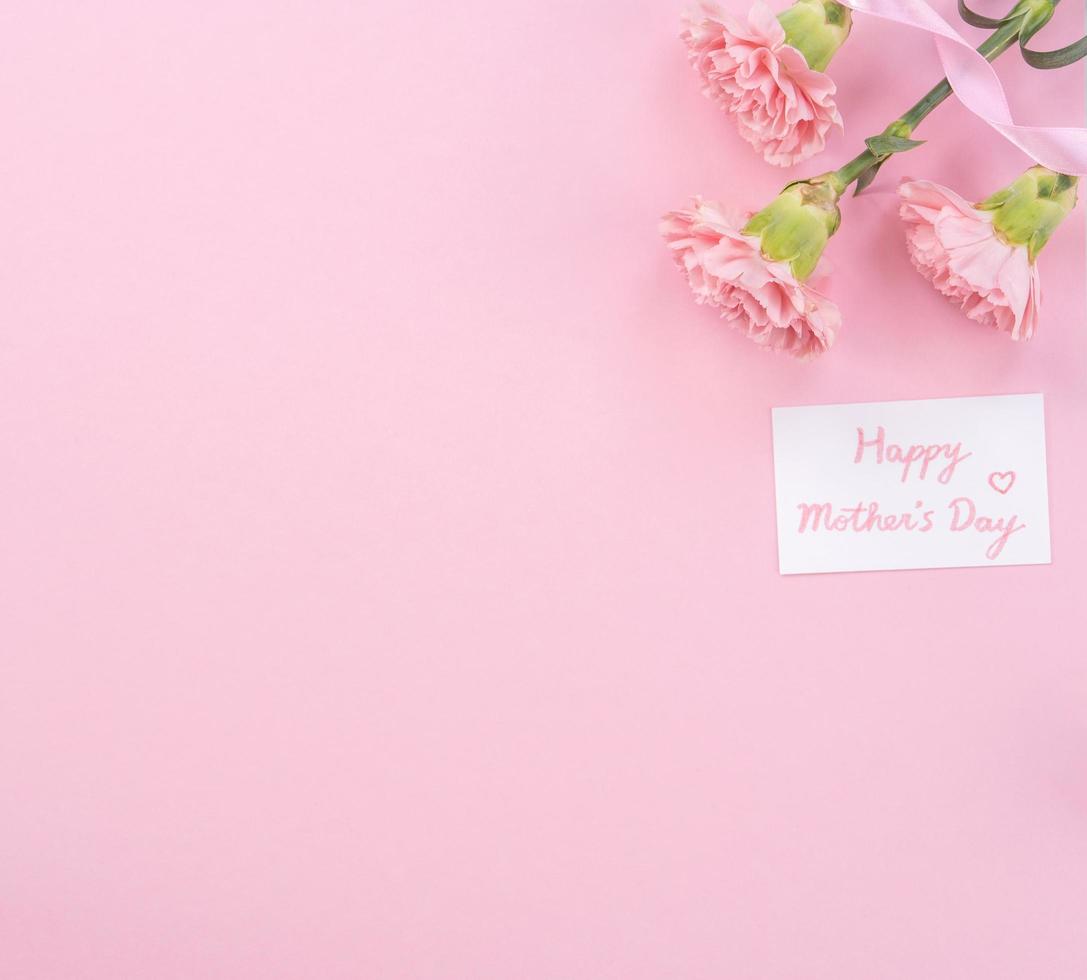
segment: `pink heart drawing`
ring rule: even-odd
[[[1016,475],[1015,471],[1007,471],[1005,472],[994,472],[990,474],[988,480],[989,484],[994,490],[1003,495],[1007,494],[1015,483]]]

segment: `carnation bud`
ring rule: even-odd
[[[824,71],[837,51],[849,35],[852,24],[851,11],[834,0],[799,0],[794,5],[780,14],[778,19],[785,31],[787,44],[799,50],[804,56],[810,68],[816,71]]]
[[[814,270],[830,236],[836,232],[840,224],[840,213],[837,202],[842,190],[831,174],[788,185],[770,205],[753,215],[741,231],[744,235],[760,238],[760,253],[770,261],[788,263],[795,278],[802,283]]]
[[[1012,246],[1026,246],[1032,263],[1058,226],[1076,205],[1078,178],[1057,173],[1042,166],[1036,166],[1029,169],[1013,183],[977,205],[978,209],[993,212],[993,227],[999,237]]]

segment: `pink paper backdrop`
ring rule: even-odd
[[[1084,428],[1087,406],[1082,209],[1044,253],[1045,321],[1034,343],[1019,347],[958,317],[909,269],[889,190],[901,174],[936,178],[975,198],[1014,178],[1026,161],[953,104],[923,128],[930,144],[887,166],[877,193],[850,203],[831,251],[846,328],[833,355],[807,366],[764,355],[692,302],[655,234],[657,215],[697,192],[755,206],[793,175],[762,166],[698,89],[675,37],[680,0],[561,0],[549,3],[167,2],[38,0],[0,12],[0,309],[0,796],[0,975],[17,980],[278,980],[605,980],[1079,980],[1087,974],[1087,626]],[[780,578],[776,572],[770,405],[1031,391],[1047,395],[1055,563],[1042,567]],[[928,39],[858,17],[853,39],[834,63],[849,136],[796,176],[835,165],[936,78]],[[1083,119],[1083,72],[1032,73],[1009,55],[1000,70],[1023,122],[1076,124]],[[1070,1],[1039,40],[1052,47],[1080,34],[1082,6]]]

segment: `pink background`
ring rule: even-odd
[[[901,174],[935,177],[976,198],[1011,180],[1027,162],[953,104],[920,132],[934,142],[887,166],[876,193],[849,203],[831,251],[846,328],[831,356],[808,366],[766,356],[691,301],[655,233],[657,215],[696,192],[754,207],[790,178],[835,166],[938,77],[925,37],[863,19],[833,66],[849,136],[796,174],[765,168],[700,92],[675,36],[680,0],[583,0],[547,3],[169,2],[39,0],[0,12],[0,298],[0,636],[0,975],[17,980],[372,978],[383,980],[873,980],[1080,980],[1087,972],[1087,691],[1083,424],[1087,414],[1082,208],[1042,256],[1047,302],[1040,336],[1022,347],[962,320],[910,270],[888,191]],[[769,406],[1027,391],[1047,395],[1054,558],[1052,566],[780,578],[776,572]],[[1000,69],[1024,122],[1077,124],[1083,117],[1083,72],[1031,73],[1010,54]],[[1083,8],[1070,1],[1038,41],[1050,48],[1078,36]]]

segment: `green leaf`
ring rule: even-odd
[[[1051,51],[1045,52],[1036,51],[1026,48],[1025,44],[1031,35],[1020,36],[1020,47],[1022,55],[1027,64],[1036,69],[1054,69],[1067,66],[1087,56],[1087,37],[1082,38],[1078,41],[1065,47]]]
[[[861,194],[875,179],[880,169],[885,161],[881,160],[862,173],[856,183],[854,191],[854,196]]]
[[[926,141],[918,141],[899,136],[887,135],[878,135],[865,140],[866,145],[873,154],[883,157],[898,152],[904,152],[922,145]]]
[[[1001,26],[1010,19],[1013,13],[1001,19],[995,19],[981,15],[971,10],[963,0],[958,0],[958,11],[962,19],[971,26],[988,29],[994,29]]]
[[[1029,7],[1021,12],[1022,19],[1018,37],[1019,46],[1024,60],[1032,67],[1039,69],[1054,69],[1067,66],[1087,56],[1087,37],[1059,49],[1048,51],[1037,51],[1027,48],[1027,43],[1045,26],[1049,23],[1055,12],[1056,0],[1052,0],[1043,6]]]

